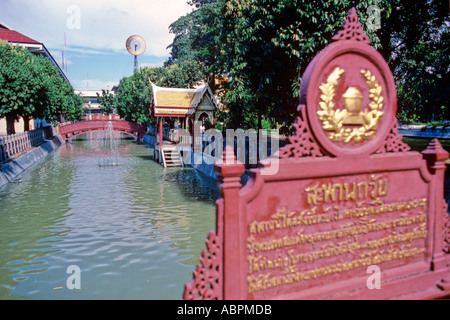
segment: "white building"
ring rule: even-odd
[[[84,101],[83,106],[86,115],[88,115],[101,114],[102,112],[100,108],[101,106],[98,100],[98,98],[97,93],[100,97],[102,94],[102,90],[75,90],[75,93],[83,98]],[[114,95],[116,95],[117,91],[117,86],[114,86],[109,92]]]

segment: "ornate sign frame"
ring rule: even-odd
[[[217,229],[210,233],[207,240],[207,251],[203,252],[192,281],[185,286],[184,299],[426,299],[450,296],[450,225],[443,190],[445,162],[449,155],[435,138],[422,153],[410,151],[397,131],[396,112],[396,91],[392,75],[382,56],[372,48],[357,19],[356,11],[352,8],[342,31],[332,38],[337,41],[330,44],[313,59],[304,74],[300,94],[299,114],[295,124],[296,133],[279,153],[279,170],[273,175],[264,174],[270,164],[251,170],[251,178],[243,188],[239,182],[245,166],[236,160],[231,147],[227,146],[222,159],[214,163],[221,193],[217,203]],[[367,269],[372,266],[378,267],[381,273],[380,290],[369,288]]]

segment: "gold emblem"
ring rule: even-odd
[[[362,111],[361,113],[362,107],[362,103],[363,97],[361,93],[358,89],[354,87],[349,87],[343,96],[344,106],[345,108],[342,113],[343,125],[364,125],[364,117]]]
[[[333,141],[344,141],[346,144],[352,141],[359,142],[373,138],[379,123],[383,114],[381,110],[383,106],[382,88],[369,70],[361,70],[361,74],[366,78],[366,83],[369,88],[369,97],[372,101],[369,105],[369,110],[362,111],[363,94],[355,87],[349,87],[343,95],[344,110],[335,110],[335,105],[333,101],[335,93],[335,89],[340,77],[345,71],[337,67],[329,76],[326,83],[322,83],[319,88],[321,92],[320,101],[320,109],[317,113],[323,124],[323,130],[330,131],[329,138]]]

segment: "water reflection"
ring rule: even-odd
[[[179,190],[185,197],[208,203],[214,203],[218,196],[218,190],[216,181],[212,179],[205,179],[204,175],[198,171],[189,169],[185,170],[171,170],[171,168],[167,168],[170,170],[164,170],[164,179],[169,182],[177,184]]]
[[[154,151],[129,139],[119,139],[117,144],[120,166],[98,167],[98,150],[103,142],[92,135],[87,137],[81,136],[34,166],[22,175],[23,183],[8,185],[0,190],[0,240],[2,244],[0,254],[0,299],[7,299],[181,299],[185,281],[190,281],[201,250],[205,247],[204,240],[209,231],[214,228],[217,190],[215,182],[192,169],[176,168],[165,169],[150,159]],[[81,290],[70,290],[66,288],[67,266],[77,264],[81,270]]]

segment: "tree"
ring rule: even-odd
[[[194,61],[201,64],[205,79],[214,92],[216,90],[215,85],[216,71],[213,67],[215,64],[220,53],[219,37],[220,35],[220,28],[223,18],[221,10],[222,4],[222,0],[194,0],[187,2],[196,9],[172,23],[169,27],[170,32],[174,34],[174,39],[172,44],[167,48],[171,48],[171,55],[167,64],[183,63],[188,60],[192,64]]]
[[[131,76],[122,78],[119,84],[115,104],[118,114],[125,120],[137,123],[144,123],[150,121],[150,107],[152,100],[152,93],[151,84],[168,87],[178,87],[183,88],[196,86],[205,79],[204,69],[202,65],[196,61],[187,60],[171,64],[167,63],[164,67],[143,68],[135,72]]]
[[[319,6],[316,2],[301,0],[252,0],[248,1],[238,0],[224,2],[223,11],[224,20],[221,29],[221,56],[217,63],[231,78],[231,89],[225,96],[225,102],[240,110],[245,110],[244,117],[248,118],[252,113],[257,120],[253,127],[262,128],[262,118],[271,119],[284,125],[285,132],[295,120],[301,76],[309,63],[319,51],[323,49],[341,26],[347,15],[349,8],[353,5],[352,1],[322,1]],[[361,1],[356,6],[364,10],[373,1]],[[370,37],[373,38],[373,32],[368,32]]]
[[[20,116],[25,119],[25,129],[28,129],[26,125],[29,118],[43,118],[54,123],[60,121],[61,115],[66,114],[70,120],[78,119],[82,113],[82,107],[81,100],[75,96],[72,86],[63,80],[57,67],[53,66],[49,60],[41,56],[37,56],[32,54],[26,49],[19,47],[14,47],[5,43],[0,43],[0,117],[5,117],[7,121],[7,134],[15,134],[14,123]]]
[[[232,126],[242,125],[261,128],[263,118],[270,119],[284,125],[285,130],[294,122],[302,74],[317,53],[324,48],[341,28],[351,7],[355,6],[360,20],[374,48],[380,51],[391,67],[399,92],[399,110],[406,108],[419,111],[424,116],[435,106],[442,112],[448,104],[449,83],[448,34],[449,18],[445,0],[431,0],[411,3],[405,0],[370,0],[360,1],[344,0],[340,1],[328,0],[319,2],[306,0],[194,0],[190,2],[197,9],[172,24],[171,29],[175,34],[172,50],[172,59],[193,58],[203,62],[209,73],[224,75],[229,79],[229,88],[221,99],[226,106],[225,120]],[[369,9],[373,4],[380,8],[381,29],[368,28]]]
[[[84,113],[82,106],[83,102],[81,97],[75,94],[73,88],[70,83],[64,81],[59,72],[59,69],[52,64],[50,60],[40,56],[35,56],[36,65],[39,69],[43,84],[44,84],[44,89],[39,99],[45,106],[41,112],[34,114],[34,117],[39,118],[44,118],[48,121],[54,124],[59,123],[62,119],[64,117],[66,121],[78,121]]]
[[[85,113],[83,107],[83,100],[81,96],[74,93],[73,87],[68,83],[64,81],[63,85],[65,88],[65,110],[66,120],[72,122],[79,121],[83,117]]]
[[[40,74],[33,64],[33,56],[28,50],[18,47],[13,47],[5,43],[0,43],[0,116],[6,118],[7,126],[7,134],[15,134],[14,123],[19,117],[29,117],[42,112],[43,105],[40,98],[45,90],[44,84],[42,83]]]
[[[450,81],[450,39],[449,35],[450,19],[448,11],[448,2],[443,0],[414,1],[396,0],[384,0],[379,3],[380,8],[385,8],[380,29],[377,33],[381,46],[380,50],[393,72],[398,92],[398,115],[400,120],[407,121],[415,120],[428,121],[438,119],[448,119],[450,115],[449,109]]]
[[[103,89],[101,94],[100,96],[97,92],[97,96],[100,106],[100,110],[101,110],[103,114],[109,115],[113,113],[114,112],[115,104],[115,98],[113,94],[108,90]]]
[[[152,97],[151,96],[151,84],[146,69],[142,69],[135,72],[131,76],[122,78],[119,82],[116,99],[116,110],[120,117],[127,121],[134,122],[140,124],[149,121],[150,117],[149,110]]]
[[[205,67],[200,62],[193,60],[183,60],[169,65],[169,63],[162,67],[156,68],[151,68],[147,69],[150,78],[153,83],[159,86],[178,88],[191,88],[206,80],[207,77]]]

